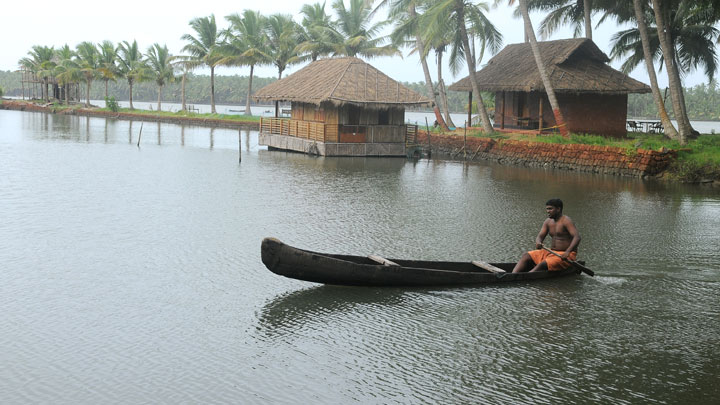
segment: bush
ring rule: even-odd
[[[113,112],[118,112],[120,108],[115,98],[113,97],[105,97],[106,108],[107,108]]]
[[[0,98],[3,96],[4,92],[1,86],[0,88]]]

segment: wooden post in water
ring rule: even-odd
[[[241,140],[241,129],[238,129],[238,141],[239,155],[238,153],[239,158],[238,162],[241,163],[242,158],[241,155],[242,151]]]
[[[141,121],[141,127],[139,133],[138,141],[137,142],[137,147],[140,147],[141,136],[142,136],[143,123]]]
[[[467,131],[468,123],[467,121],[464,130],[464,137],[463,150],[464,160],[466,160],[467,152],[466,154],[467,148],[466,150],[467,135]]]

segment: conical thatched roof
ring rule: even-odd
[[[609,59],[591,40],[583,38],[538,42],[539,48],[555,91],[559,93],[596,93],[611,94],[648,93],[652,90],[646,85],[608,66]],[[544,91],[544,87],[529,43],[510,44],[490,60],[484,68],[475,74],[481,91]],[[448,87],[451,91],[473,91],[469,76]]]
[[[372,108],[386,108],[391,106],[432,104],[430,100],[400,84],[369,64],[357,58],[350,57],[317,60],[298,71],[259,90],[253,97],[256,101],[285,101],[309,103],[318,105],[323,102],[331,102],[337,105],[348,104],[354,104]]]

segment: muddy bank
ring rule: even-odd
[[[116,119],[138,121],[167,123],[174,124],[236,129],[258,130],[259,126],[259,122],[242,121],[237,121],[199,117],[165,116],[159,116],[139,113],[119,112],[114,112],[89,108],[58,108],[51,106],[45,106],[32,103],[5,100],[0,105],[0,109],[22,111],[27,111],[51,113],[56,114],[73,115]]]

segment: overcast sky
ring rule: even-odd
[[[60,46],[67,44],[73,47],[83,41],[100,42],[107,39],[115,42],[137,40],[140,47],[145,50],[154,43],[166,44],[172,53],[178,54],[185,43],[179,38],[186,33],[193,33],[187,23],[193,18],[215,14],[219,29],[227,28],[226,16],[233,13],[240,13],[247,8],[259,11],[263,14],[284,13],[293,15],[296,21],[300,22],[299,10],[303,4],[316,2],[291,0],[240,1],[216,0],[168,3],[152,1],[128,0],[117,2],[102,2],[86,0],[50,1],[45,0],[33,1],[5,1],[0,25],[4,34],[0,40],[0,70],[16,70],[20,59],[26,55],[33,45]],[[405,49],[403,57],[369,59],[369,62],[396,80],[416,82],[425,80],[416,55],[408,55]],[[505,7],[490,10],[489,16],[504,37],[504,45],[523,41],[522,21],[512,17],[512,10]],[[608,55],[610,50],[610,38],[619,28],[612,23],[606,23],[593,33],[596,44]],[[219,67],[216,72],[221,75],[249,75],[249,69]],[[695,72],[685,79],[685,86],[692,86],[708,81],[702,73]],[[448,85],[467,75],[466,69],[455,76],[445,67],[445,81]],[[254,70],[258,76],[275,77],[278,72],[270,66]],[[630,74],[636,79],[648,84],[647,75],[641,67]],[[568,38],[572,36],[571,30],[565,30],[554,35],[551,39]],[[664,72],[658,76],[661,86],[665,87],[667,80]],[[285,76],[303,66],[291,66],[283,75]],[[532,16],[536,27],[543,16],[538,14]],[[331,0],[327,0],[326,11],[332,15]],[[613,61],[612,65],[618,69],[620,62]],[[487,55],[483,61],[487,62],[491,55]],[[381,12],[379,17],[384,18],[385,13]]]

